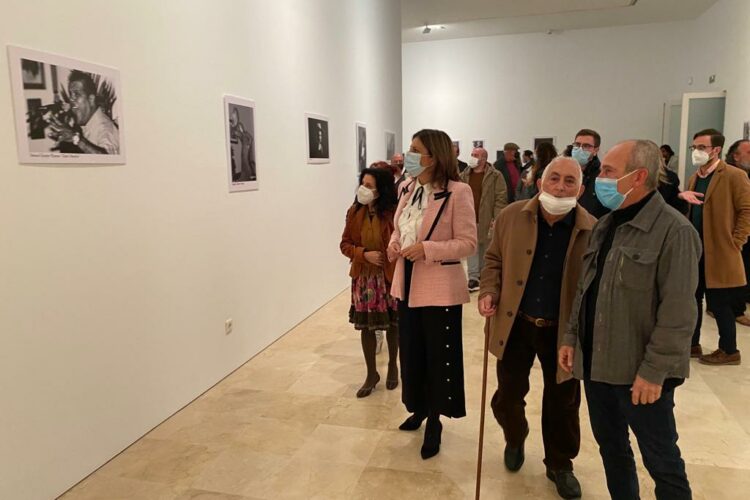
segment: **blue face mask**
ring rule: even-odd
[[[591,152],[586,151],[579,147],[575,147],[572,149],[571,156],[582,166],[586,166],[589,161],[591,157]]]
[[[421,165],[421,159],[422,155],[418,153],[408,152],[404,156],[404,170],[410,177],[415,178],[422,174],[426,168]]]
[[[631,175],[637,171],[632,171],[619,179],[603,178],[597,177],[595,181],[595,192],[596,196],[603,206],[610,210],[614,211],[620,208],[623,203],[632,190],[632,188],[627,193],[623,194],[618,191],[617,186],[619,181]]]

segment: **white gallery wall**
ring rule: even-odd
[[[728,90],[726,125],[728,140],[739,137],[742,121],[750,120],[749,43],[750,2],[743,0],[721,0],[698,19],[690,21],[571,31],[553,34],[524,34],[403,44],[404,142],[415,131],[422,127],[443,128],[454,138],[462,141],[462,157],[469,156],[471,139],[485,139],[492,159],[505,142],[516,142],[523,148],[531,148],[534,136],[554,136],[560,150],[573,139],[575,132],[581,128],[593,128],[601,133],[604,150],[623,138],[646,138],[661,142],[664,102],[681,98],[683,92]],[[717,83],[708,85],[709,74],[717,74]]]
[[[385,157],[384,129],[402,136],[400,6],[396,0],[221,0],[120,0],[107,2],[34,0],[6,6],[0,22],[0,238],[0,498],[47,499],[60,494],[294,326],[347,286],[347,261],[337,250],[345,214],[356,188],[355,120],[368,124],[369,162]],[[6,49],[8,43],[119,68],[123,80],[122,109],[126,123],[127,165],[118,166],[31,166],[18,164]],[[228,194],[222,99],[224,93],[255,99],[257,164],[260,191]],[[310,111],[330,117],[331,165],[307,165],[303,113]],[[234,333],[224,335],[225,319],[234,319]]]

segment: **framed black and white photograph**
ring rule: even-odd
[[[355,123],[356,143],[356,159],[358,167],[358,172],[361,172],[368,167],[367,160],[367,140],[366,125],[363,123]]]
[[[743,140],[750,140],[750,121],[747,121],[743,123]]]
[[[474,139],[476,140],[472,140],[473,149],[474,148],[484,148],[484,143],[486,142],[482,139]]]
[[[236,192],[256,190],[259,188],[257,174],[255,140],[255,104],[252,100],[231,96],[224,96],[226,150],[227,154],[229,187],[229,192]]]
[[[15,113],[17,143],[19,162],[25,164],[125,164],[125,151],[122,90],[119,70],[66,57],[19,47],[8,46],[12,90]]]
[[[396,152],[396,136],[395,132],[385,131],[385,137],[386,153],[385,160],[390,162],[390,161]]]
[[[329,121],[327,117],[320,115],[309,113],[305,114],[307,145],[307,164],[321,164],[330,163],[329,140]]]
[[[541,144],[544,143],[548,143],[554,145],[552,146],[556,146],[556,137],[548,136],[541,136],[533,138],[534,150]]]

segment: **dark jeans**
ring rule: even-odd
[[[699,281],[695,296],[698,307],[698,317],[692,340],[692,346],[700,345],[700,337],[703,314],[703,296],[706,295],[707,307],[714,315],[717,323],[719,335],[719,348],[729,355],[737,352],[736,342],[735,303],[744,291],[744,287],[719,289],[707,289],[705,278],[705,263],[702,257],[699,264]]]
[[[557,327],[539,328],[522,319],[517,319],[512,329],[502,360],[497,361],[498,388],[492,399],[491,406],[496,419],[504,431],[506,442],[510,447],[519,448],[528,432],[528,424],[525,414],[525,397],[529,390],[529,374],[536,355],[539,359],[543,370],[544,388],[542,404],[542,434],[545,452],[544,464],[552,470],[573,470],[572,460],[578,455],[580,447],[579,407],[581,398],[579,380],[569,380],[561,384],[556,382],[557,362]]]
[[[609,492],[613,500],[639,500],[639,486],[633,452],[630,445],[628,426],[634,432],[645,466],[655,483],[655,492],[657,500],[690,500],[692,496],[683,461],[677,444],[678,436],[673,412],[674,404],[674,390],[665,390],[655,403],[647,405],[632,405],[630,386],[613,385],[586,380],[584,384],[593,434],[598,444],[604,467]]]

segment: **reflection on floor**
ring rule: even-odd
[[[476,294],[464,311],[464,337],[468,417],[444,423],[443,444],[439,456],[425,462],[418,456],[423,434],[402,432],[396,427],[407,416],[400,402],[400,390],[386,391],[382,381],[370,397],[358,401],[354,396],[365,376],[358,335],[347,325],[348,294],[344,293],[199,399],[171,418],[65,495],[63,499],[258,499],[315,498],[321,499],[410,498],[466,499],[474,496],[482,366],[482,321],[476,311]],[[750,358],[744,365],[736,367],[708,367],[692,362],[692,377],[677,392],[677,414],[680,442],[696,500],[746,499],[750,488]],[[502,464],[502,434],[488,410],[482,499],[558,499],[553,486],[544,476],[540,427],[541,370],[536,363],[527,407],[531,429],[525,466],[517,475],[506,472]],[[600,458],[591,433],[584,403],[582,407],[582,449],[575,465],[586,499],[608,499]],[[717,341],[715,322],[706,317],[704,348],[715,348]],[[640,471],[642,498],[654,498],[653,484],[641,466]],[[740,348],[750,355],[750,328],[737,326]],[[388,351],[384,348],[378,358],[380,375],[384,381]],[[494,390],[494,372],[491,368],[489,390]]]

